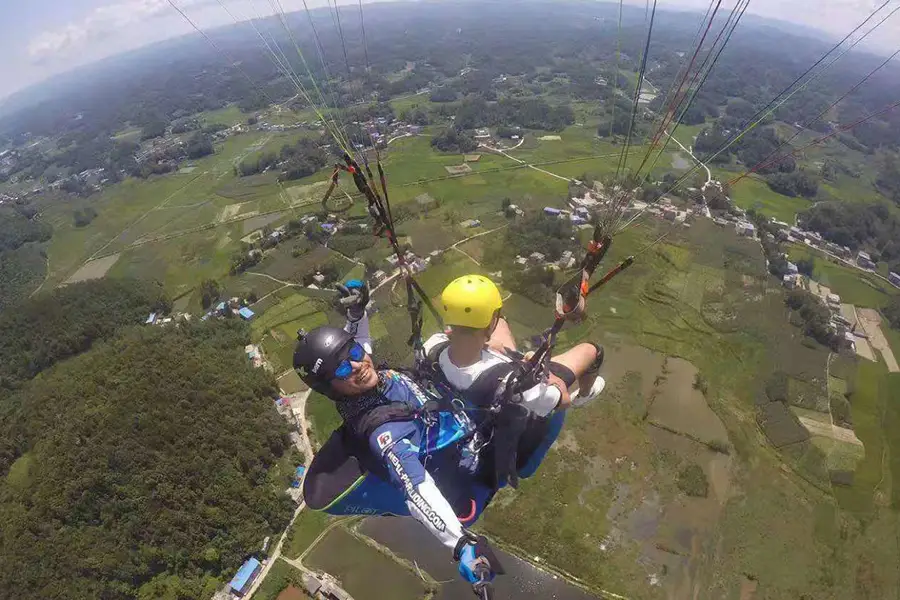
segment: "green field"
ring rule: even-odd
[[[779,194],[771,190],[765,182],[753,176],[744,179],[732,186],[731,198],[738,206],[747,210],[752,208],[762,214],[790,224],[793,224],[798,213],[810,207],[812,203],[808,200],[803,198],[793,198]],[[725,171],[715,171],[715,176],[720,177],[723,182],[735,174]]]
[[[244,114],[236,105],[232,104],[219,109],[203,112],[198,115],[202,122],[206,124],[222,124],[230,126],[240,123],[245,123],[251,113]]]
[[[292,584],[301,589],[303,589],[301,572],[292,566],[282,560],[278,560],[272,567],[253,597],[262,600],[275,600],[283,590]]]
[[[860,307],[881,308],[888,304],[893,296],[900,294],[900,290],[886,282],[861,271],[857,269],[838,264],[827,259],[821,254],[801,244],[792,244],[788,249],[789,258],[793,261],[812,258],[815,264],[813,279],[826,286],[841,297],[842,302],[853,304]]]
[[[298,559],[327,527],[332,518],[323,512],[308,510],[308,509],[300,512],[290,529],[283,547],[284,555],[292,559]]]
[[[417,600],[425,595],[426,589],[422,581],[415,575],[401,566],[392,559],[350,534],[341,527],[337,527],[318,543],[305,561],[310,567],[323,570],[339,578],[343,588],[358,600],[378,600],[385,598],[400,600]]]
[[[890,400],[900,396],[899,381],[879,364],[851,361],[832,377],[848,382],[854,427],[866,447],[862,456],[820,439],[775,451],[756,419],[768,382],[781,373],[786,377],[789,403],[812,409],[825,388],[826,350],[808,342],[789,322],[781,285],[768,276],[760,245],[702,219],[686,230],[648,217],[615,238],[606,265],[637,253],[636,264],[589,299],[588,320],[561,332],[559,350],[585,339],[605,344],[610,351],[604,374],[610,384],[603,401],[571,413],[566,432],[540,472],[517,491],[502,490],[480,526],[502,544],[577,577],[586,585],[637,599],[696,588],[716,598],[737,598],[747,577],[759,582],[758,598],[795,599],[801,591],[817,598],[883,597],[897,577],[896,518],[886,507],[900,505],[894,483],[900,475],[900,412]],[[280,374],[291,368],[296,329],[342,323],[328,296],[294,285],[321,264],[334,264],[342,277],[361,276],[363,267],[322,246],[293,256],[294,240],[283,242],[247,273],[229,275],[232,255],[243,251],[241,239],[266,226],[277,226],[307,211],[317,211],[329,169],[281,188],[272,174],[237,179],[232,168],[247,156],[275,150],[302,134],[249,133],[230,138],[211,156],[194,162],[194,172],[123,182],[85,200],[46,203],[43,214],[56,230],[49,246],[48,287],[64,282],[91,257],[118,256],[107,277],[135,276],[160,280],[180,310],[200,311],[197,289],[204,278],[218,279],[227,296],[257,294],[251,333]],[[450,177],[444,167],[462,164],[462,157],[434,152],[427,137],[397,140],[383,153],[393,208],[407,207],[397,231],[420,255],[509,222],[499,212],[505,197],[530,212],[564,204],[570,176],[614,174],[620,146],[597,138],[594,116],[579,108],[585,123],[556,133],[531,131],[511,156],[541,165],[549,174],[486,151],[466,176]],[[427,592],[418,578],[339,527],[317,546],[309,562],[340,577],[354,597],[420,598]],[[408,320],[403,286],[384,286],[372,296],[379,310],[372,320],[376,358],[394,365],[409,365]],[[506,233],[501,230],[460,246],[471,258],[452,250],[417,278],[432,298],[455,276],[489,270],[472,260],[489,260]],[[816,278],[850,303],[880,308],[896,293],[873,278],[816,257]],[[764,182],[748,177],[731,192],[737,204],[789,222],[811,202],[775,195]],[[514,294],[503,308],[521,345],[552,322],[552,308]],[[697,395],[693,382],[702,380],[717,450],[665,424],[695,409],[677,404]],[[307,403],[312,441],[319,446],[340,422],[332,401],[314,392]],[[298,556],[324,526],[324,516],[303,511],[289,537],[285,555]],[[676,475],[700,464],[712,490],[708,498],[687,498],[679,492]],[[203,115],[206,122],[243,121],[247,116],[231,107]],[[74,227],[73,210],[91,204],[99,216],[87,227]],[[263,598],[290,576],[279,562],[261,592]],[[382,241],[352,258],[381,261],[390,253]],[[652,174],[671,171],[672,152],[666,150]],[[638,167],[647,147],[635,146],[627,167]],[[10,471],[14,481],[27,481],[28,461]],[[696,369],[696,378],[679,375],[677,357]],[[398,586],[386,593],[365,583],[375,578]],[[831,484],[836,471],[853,471],[852,482]],[[870,569],[877,584],[857,579],[858,569]],[[290,467],[286,462],[271,476],[279,485]],[[676,134],[687,144],[698,128],[684,128]],[[481,227],[463,230],[460,221],[480,218]],[[888,337],[900,355],[900,332],[887,331]],[[366,206],[358,200],[348,215],[363,216]],[[807,248],[790,248],[792,260],[809,255]],[[651,571],[663,580],[662,590],[647,582]],[[425,100],[416,96],[397,103],[396,108]],[[425,334],[438,330],[426,314]],[[852,189],[841,180],[831,195]],[[425,207],[416,200],[426,195],[436,202]],[[284,389],[300,389],[293,378]],[[660,402],[675,403],[662,413]],[[540,140],[551,133],[562,140]],[[647,249],[664,232],[667,238]]]

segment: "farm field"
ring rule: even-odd
[[[884,307],[892,297],[900,294],[900,289],[857,269],[839,264],[826,259],[823,255],[800,244],[792,244],[788,249],[788,255],[792,261],[803,259],[813,259],[815,266],[812,278],[826,286],[841,297],[842,302],[853,304],[859,307],[876,308]]]
[[[310,567],[328,572],[340,579],[342,586],[357,600],[378,600],[387,597],[399,600],[416,600],[424,596],[426,589],[422,581],[412,572],[405,569],[389,557],[349,533],[340,527],[331,530],[317,545],[306,558],[305,563]],[[379,585],[372,585],[376,580]]]
[[[586,322],[562,330],[560,349],[586,339],[605,344],[607,391],[602,399],[569,415],[567,428],[540,472],[517,490],[502,490],[479,527],[508,550],[579,578],[588,587],[640,599],[707,588],[714,597],[738,598],[749,577],[757,583],[757,598],[791,598],[796,589],[813,590],[816,598],[863,597],[855,568],[873,568],[887,587],[895,575],[885,572],[900,556],[888,540],[898,499],[900,411],[887,400],[900,394],[898,380],[880,363],[854,362],[835,378],[848,383],[853,426],[863,448],[819,435],[773,447],[778,436],[805,432],[792,409],[778,411],[779,424],[760,418],[771,414],[766,384],[784,376],[789,403],[800,416],[824,423],[829,405],[824,371],[829,351],[810,343],[789,323],[781,286],[768,276],[760,246],[704,219],[675,229],[649,216],[616,237],[605,264],[638,254],[635,265],[591,298]],[[232,258],[248,239],[300,215],[317,212],[330,169],[281,187],[271,173],[238,179],[232,169],[244,156],[279,148],[289,137],[254,133],[230,137],[213,156],[193,162],[194,171],[119,184],[90,199],[47,207],[45,214],[56,230],[49,246],[48,286],[90,277],[139,276],[160,281],[181,310],[200,311],[199,284],[207,278],[218,280],[227,296],[256,296],[250,334],[281,376],[290,369],[297,329],[344,322],[330,306],[330,294],[300,287],[303,277],[324,265],[334,265],[340,277],[363,276],[365,259],[386,270],[387,245],[381,242],[348,257],[321,245],[293,253],[303,238],[284,241],[242,274],[229,274]],[[620,146],[598,139],[591,121],[556,132],[530,132],[511,156],[541,166],[553,176],[485,150],[466,176],[448,177],[445,167],[463,164],[463,156],[436,153],[426,136],[396,140],[384,154],[393,210],[406,210],[397,232],[420,256],[509,223],[499,210],[505,197],[529,212],[564,204],[569,178],[613,173]],[[427,591],[417,577],[340,527],[318,544],[308,561],[339,576],[355,597],[366,598],[366,588],[351,565],[390,571],[396,598],[420,598]],[[409,325],[402,282],[385,285],[372,295],[378,310],[372,320],[376,359],[408,365],[412,354],[405,343]],[[459,244],[417,277],[432,298],[455,276],[489,270],[482,264],[505,233],[498,232]],[[881,308],[897,293],[858,272],[815,257],[816,279],[858,307]],[[811,203],[774,194],[761,180],[745,179],[732,193],[737,204],[789,222]],[[521,345],[552,322],[552,309],[514,293],[505,302],[504,312]],[[340,421],[331,400],[311,393],[307,405],[313,443],[320,446]],[[295,557],[325,525],[316,515],[296,522],[285,555]],[[99,214],[88,226],[75,228],[71,212],[89,202]],[[667,151],[653,170],[657,176],[679,167],[685,156]],[[295,376],[278,380],[288,393],[303,388]],[[627,164],[639,165],[647,148],[635,147]],[[898,357],[899,333],[883,328]],[[357,200],[347,216],[364,216],[364,202]],[[791,259],[809,256],[804,247],[791,248]],[[438,330],[426,312],[424,333]],[[466,219],[480,219],[478,227],[460,227]],[[695,132],[678,129],[685,144]],[[210,118],[230,118],[227,108]],[[834,573],[827,584],[818,574]],[[668,237],[647,249],[665,231]]]
[[[804,198],[792,198],[772,191],[766,183],[760,179],[750,175],[732,186],[731,197],[738,206],[746,210],[752,209],[756,210],[762,214],[790,224],[794,223],[798,213],[810,207],[812,202]],[[734,172],[714,170],[714,177],[720,177],[725,181],[738,174]]]

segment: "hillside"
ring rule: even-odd
[[[247,332],[237,324],[206,326],[195,330],[133,329],[51,369],[17,392],[16,424],[4,418],[4,428],[27,429],[36,434],[9,468],[0,473],[0,555],[0,597],[20,600],[44,598],[196,598],[208,596],[251,549],[259,548],[265,536],[285,527],[292,503],[269,483],[266,471],[289,447],[285,425],[271,408],[272,385],[265,374],[251,369],[240,350]]]

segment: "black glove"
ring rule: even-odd
[[[352,279],[343,284],[338,284],[336,287],[341,296],[339,302],[341,306],[345,307],[348,321],[353,322],[357,322],[363,318],[369,299],[369,289],[367,284],[363,281],[356,279]]]

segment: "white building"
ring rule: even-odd
[[[857,264],[861,267],[865,269],[874,270],[876,267],[869,254],[863,251],[859,251],[857,258]]]
[[[738,234],[743,236],[750,237],[754,237],[756,232],[755,227],[752,223],[746,222],[739,222],[736,226],[736,230]]]
[[[783,285],[788,289],[792,290],[797,288],[800,284],[800,279],[799,275],[794,275],[788,274],[783,276]]]

